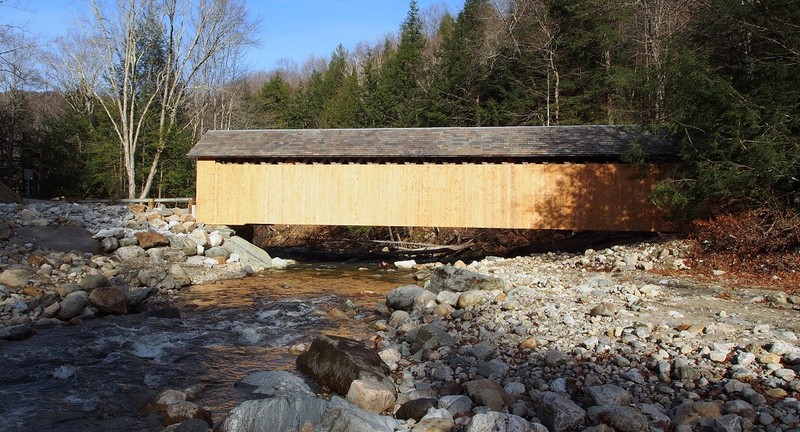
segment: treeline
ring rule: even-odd
[[[165,195],[192,194],[193,168],[183,155],[205,128],[347,128],[601,124],[638,124],[671,131],[682,162],[653,198],[686,218],[767,205],[788,209],[796,207],[800,153],[800,0],[642,0],[631,2],[600,0],[468,0],[455,16],[442,8],[420,11],[413,0],[398,33],[373,46],[364,44],[350,51],[340,47],[326,60],[312,59],[300,66],[290,65],[268,73],[249,73],[227,83],[202,121],[169,137],[154,185]],[[14,141],[29,149],[31,164],[41,171],[38,193],[42,195],[121,195],[126,187],[119,173],[119,149],[104,117],[90,106],[75,110],[72,103],[62,109],[3,129],[3,143]],[[4,165],[3,180],[18,188],[22,185],[10,177]]]

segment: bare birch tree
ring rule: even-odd
[[[173,134],[192,126],[191,121],[182,120],[179,114],[191,104],[193,112],[202,114],[187,117],[195,119],[205,118],[204,111],[217,99],[213,96],[233,74],[231,57],[239,55],[244,47],[251,44],[256,23],[249,18],[243,0],[86,0],[91,15],[78,23],[77,34],[60,42],[61,62],[55,66],[67,78],[62,83],[70,89],[81,88],[108,117],[121,148],[129,198],[147,196],[158,168],[161,155]],[[152,155],[148,154],[144,168],[147,174],[144,180],[138,180],[135,161],[143,157],[143,130],[146,120],[154,118],[156,123]],[[149,53],[145,42],[159,37],[162,58],[158,68],[149,68],[143,73]]]

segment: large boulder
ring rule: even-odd
[[[323,420],[314,431],[337,432],[393,432],[402,423],[389,416],[382,416],[374,413],[368,412],[338,397],[334,396],[329,402],[326,410],[323,415]]]
[[[349,399],[363,408],[377,412],[383,411],[392,407],[396,398],[396,390],[392,381],[388,376],[389,369],[376,352],[368,349],[360,342],[342,337],[321,335],[314,340],[309,350],[299,355],[296,362],[299,369],[311,375],[321,384],[328,387],[340,395],[347,395]],[[351,388],[353,381],[359,381],[351,394]]]
[[[586,411],[576,404],[566,396],[553,392],[545,392],[537,404],[537,413],[543,424],[552,432],[559,432],[575,430],[584,423],[586,416]]]
[[[249,265],[255,273],[272,267],[272,259],[267,252],[244,239],[237,236],[233,236],[225,240],[223,247],[229,251],[228,257],[234,253],[240,257],[240,262],[245,265]]]
[[[99,287],[93,290],[89,296],[89,300],[93,306],[102,312],[115,315],[124,315],[128,313],[128,292],[124,287],[119,284],[113,284],[107,286]]]
[[[275,397],[266,399],[245,401],[231,411],[230,415],[217,427],[220,432],[261,432],[284,431],[315,430],[314,426],[318,424],[326,410],[328,402],[317,398],[307,397]],[[304,430],[304,425],[311,426]]]
[[[389,291],[386,296],[386,302],[388,307],[393,310],[411,311],[416,307],[423,306],[430,301],[436,301],[436,295],[429,291],[416,285],[404,285]]]
[[[464,269],[448,265],[435,268],[431,271],[430,282],[427,289],[436,294],[442,291],[462,292],[474,290],[481,290],[485,291],[496,290],[506,291],[506,285],[504,280],[496,277],[480,274]]]
[[[252,393],[269,397],[281,396],[302,397],[312,397],[317,396],[303,379],[292,374],[286,371],[262,371],[252,373],[235,384],[238,386],[247,386],[256,387]]]

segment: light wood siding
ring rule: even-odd
[[[612,164],[384,164],[248,164],[222,163],[212,160],[199,160],[197,166],[197,218],[207,223],[235,225],[260,224],[470,227],[544,229],[635,231],[657,231],[665,228],[655,207],[649,203],[648,196],[657,180],[657,169],[627,166]]]

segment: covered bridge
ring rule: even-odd
[[[466,227],[630,231],[658,231],[664,224],[648,197],[658,179],[657,167],[620,164],[620,155],[635,145],[651,156],[669,156],[673,151],[668,143],[636,128],[616,126],[560,126],[544,127],[267,130],[220,130],[207,132],[188,155],[197,159],[197,217],[207,223],[236,225],[265,224]]]

